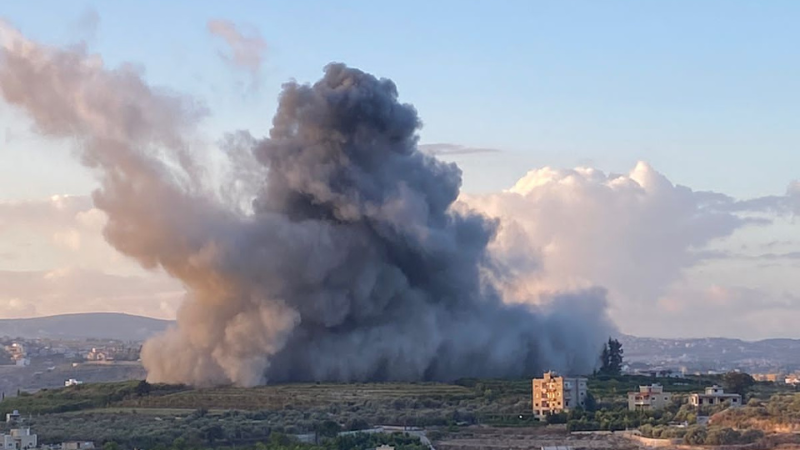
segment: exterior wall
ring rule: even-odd
[[[574,408],[584,406],[587,394],[587,380],[584,378],[567,378],[561,377],[552,372],[548,372],[540,379],[534,379],[532,382],[532,402],[534,415],[538,418],[541,419],[550,414],[556,414]]]
[[[75,450],[92,449],[96,448],[93,441],[70,441],[68,442],[62,442],[62,450]]]
[[[730,401],[732,407],[738,407],[742,405],[742,397],[738,394],[726,394],[723,389],[717,386],[713,386],[705,389],[705,394],[692,394],[690,397],[690,404],[697,407],[706,406],[712,406],[721,404],[727,401]]]
[[[12,429],[10,435],[2,435],[2,450],[16,450],[33,449],[37,447],[37,435],[31,434],[29,429]]]
[[[628,392],[628,407],[630,411],[643,410],[654,410],[663,408],[667,406],[671,400],[673,394],[663,392],[663,386],[656,384],[649,386],[640,386],[640,392]]]

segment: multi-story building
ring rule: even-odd
[[[573,408],[584,407],[587,395],[587,379],[579,377],[569,378],[559,376],[554,372],[546,372],[541,379],[533,379],[532,385],[533,387],[533,412],[535,417],[541,420],[549,415],[556,414]]]
[[[639,386],[639,392],[628,392],[628,406],[630,411],[644,410],[644,411],[660,409],[666,407],[671,400],[672,394],[663,391],[663,387],[659,384],[653,384],[648,386]]]
[[[30,428],[20,428],[18,429],[11,429],[9,435],[0,434],[0,443],[2,443],[2,450],[24,450],[35,449],[37,446],[37,435],[31,433]]]
[[[725,393],[722,387],[715,385],[710,387],[705,388],[705,393],[695,393],[690,395],[690,404],[697,407],[708,406],[712,406],[722,404],[727,401],[730,401],[731,407],[738,407],[742,405],[742,395]]]

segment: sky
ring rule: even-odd
[[[208,112],[198,146],[214,154],[217,141],[227,132],[247,128],[255,137],[268,134],[283,82],[314,82],[329,62],[342,62],[396,82],[402,101],[414,104],[424,123],[419,135],[423,150],[458,164],[463,171],[462,205],[499,218],[504,225],[492,247],[497,257],[516,265],[517,277],[507,288],[509,301],[523,302],[546,293],[599,285],[608,291],[610,314],[623,333],[676,337],[721,336],[745,338],[800,337],[795,325],[800,318],[800,242],[795,215],[800,209],[800,112],[799,3],[792,1],[633,2],[629,1],[371,2],[95,2],[4,2],[0,17],[32,41],[58,48],[84,46],[110,69],[132,64],[148,84],[196,98]],[[79,163],[74,143],[40,134],[28,114],[6,101],[0,103],[0,318],[87,311],[120,311],[172,319],[184,293],[181,285],[157,270],[146,270],[107,245],[102,234],[105,218],[88,197],[97,186],[96,175]],[[533,258],[536,264],[520,264],[520,251]]]

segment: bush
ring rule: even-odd
[[[546,422],[549,424],[563,424],[567,423],[568,419],[568,415],[567,414],[562,412],[562,413],[555,414],[551,414],[546,416]]]
[[[707,433],[705,427],[694,426],[687,429],[684,439],[685,443],[691,445],[701,445],[705,444]]]

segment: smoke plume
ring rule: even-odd
[[[612,330],[605,314],[605,293],[598,289],[555,295],[536,306],[505,303],[494,283],[504,277],[505,269],[486,251],[499,225],[481,214],[453,208],[462,181],[459,168],[418,151],[416,138],[420,122],[414,107],[399,102],[395,84],[338,63],[326,66],[322,79],[312,85],[289,82],[284,87],[269,136],[259,140],[243,132],[226,140],[230,147],[248,146],[251,158],[231,149],[231,174],[249,174],[234,192],[255,193],[249,210],[229,198],[232,190],[212,185],[200,151],[196,150],[197,126],[206,111],[192,99],[150,87],[132,67],[105,69],[102,60],[79,49],[61,50],[33,43],[8,26],[0,26],[0,89],[5,100],[27,112],[39,132],[76,141],[82,161],[99,175],[100,187],[93,195],[94,204],[109,216],[103,235],[113,247],[149,268],[160,267],[183,283],[188,293],[178,313],[177,327],[145,344],[142,357],[151,381],[202,384],[232,383],[249,386],[274,380],[441,380],[469,376],[505,377],[530,375],[550,368],[567,372],[588,372],[594,365],[598,343]]]

